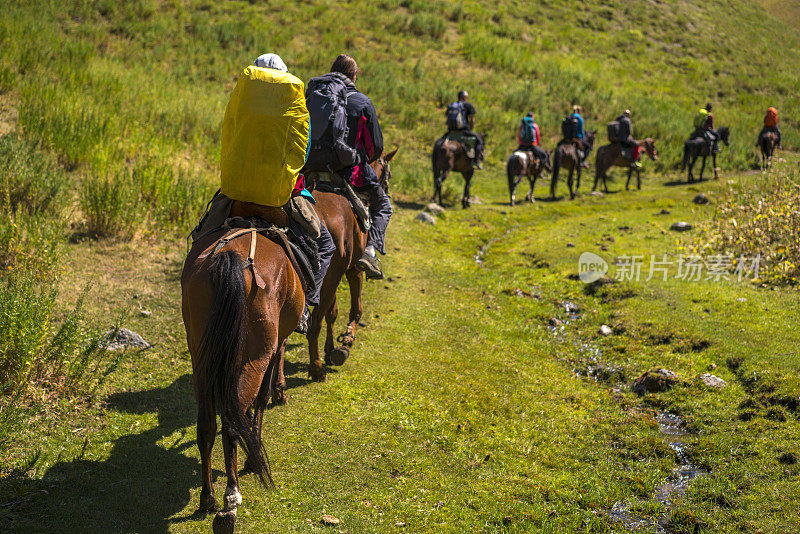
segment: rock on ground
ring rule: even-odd
[[[695,204],[702,205],[709,203],[709,198],[703,193],[699,193],[694,197],[693,201]]]
[[[648,393],[656,393],[665,391],[673,387],[679,381],[676,373],[665,369],[660,369],[657,371],[650,371],[646,372],[635,380],[631,386],[631,390],[638,395],[642,396]]]
[[[430,213],[424,212],[420,212],[415,218],[415,219],[427,224],[434,225],[436,224],[436,220]]]
[[[680,221],[672,224],[670,229],[674,231],[683,232],[691,230],[693,227],[693,225],[687,222]]]
[[[321,521],[324,525],[338,525],[340,524],[340,520],[334,516],[326,514],[322,516]]]
[[[608,336],[612,334],[613,332],[612,328],[609,326],[604,324],[599,327],[598,332],[600,335],[604,336]]]
[[[708,373],[705,373],[700,376],[700,380],[708,387],[715,388],[723,388],[727,386],[727,383],[722,379],[712,374]]]
[[[143,349],[151,347],[151,345],[140,335],[126,328],[119,328],[121,329],[107,331],[104,335],[100,345],[110,351],[115,351],[122,350],[129,347]]]
[[[440,216],[445,210],[443,207],[436,203],[428,203],[424,209],[427,212],[434,216]]]

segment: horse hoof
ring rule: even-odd
[[[214,496],[207,497],[201,496],[200,503],[198,508],[198,512],[204,514],[213,513],[219,511],[219,506]]]
[[[236,509],[228,511],[218,512],[215,516],[212,524],[213,532],[215,534],[233,534],[236,517]]]
[[[334,348],[326,358],[326,359],[331,365],[340,366],[344,364],[349,356],[349,349],[344,346],[339,346],[341,347]]]
[[[288,398],[286,394],[285,387],[275,388],[273,392],[272,398],[275,405],[284,406],[288,404]]]
[[[309,377],[315,382],[324,382],[326,379],[326,372],[322,364],[317,361],[316,363],[309,366]]]

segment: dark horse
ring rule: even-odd
[[[623,157],[622,152],[622,146],[618,143],[613,143],[599,147],[597,151],[595,163],[596,172],[593,188],[593,192],[597,189],[599,181],[602,179],[604,190],[608,194],[607,181],[607,172],[610,167],[615,166],[623,167],[628,169],[627,178],[625,189],[629,191],[629,186],[633,172],[636,171],[637,181],[637,189],[641,189],[640,169],[635,165],[633,160]],[[654,161],[658,159],[657,151],[655,147],[655,141],[651,138],[647,138],[641,141],[636,141],[637,145],[644,150],[649,157]]]
[[[533,194],[535,182],[541,175],[545,169],[552,170],[549,161],[543,161],[535,157],[532,152],[523,150],[516,150],[509,158],[507,164],[507,175],[511,207],[516,204],[515,191],[523,176],[528,179],[530,188],[525,198],[530,202],[534,202],[534,198]]]
[[[291,265],[282,247],[266,237],[248,230],[227,230],[222,228],[195,241],[187,257],[181,278],[182,294],[182,310],[192,362],[195,397],[198,404],[197,440],[201,461],[202,483],[199,508],[202,513],[219,510],[212,483],[211,454],[217,429],[216,414],[220,413],[222,428],[221,434],[227,482],[222,509],[213,520],[214,532],[232,533],[238,507],[242,501],[238,485],[237,460],[237,442],[248,456],[244,467],[258,476],[262,484],[272,483],[266,452],[261,441],[263,413],[271,393],[276,402],[280,402],[285,386],[282,367],[286,339],[297,326],[304,307],[304,295],[300,280]],[[287,222],[282,210],[271,208],[275,213],[268,219],[281,227]],[[230,216],[241,215],[235,203]],[[218,250],[217,243],[224,237],[229,240]]]
[[[699,180],[702,181],[703,172],[706,164],[706,160],[709,155],[712,157],[712,161],[715,180],[718,176],[716,161],[716,155],[711,148],[711,144],[704,137],[697,137],[687,140],[684,144],[684,154],[682,162],[682,171],[688,167],[688,182],[691,183],[695,181],[692,171],[694,165],[698,157],[702,157],[702,163]],[[730,131],[728,127],[720,127],[718,133],[721,141],[728,147],[729,141]]]
[[[462,173],[465,182],[462,200],[462,207],[467,209],[470,205],[470,182],[474,172],[473,164],[467,156],[466,150],[462,144],[449,139],[445,136],[437,140],[434,146],[432,154],[432,166],[434,181],[434,192],[432,201],[441,205],[442,201],[441,194],[442,184],[451,170]],[[475,133],[481,140],[485,141],[486,134]]]
[[[763,128],[759,135],[757,145],[761,151],[762,160],[761,167],[762,171],[766,171],[771,165],[774,152],[778,144],[778,137],[777,132]]]
[[[555,148],[553,159],[553,170],[550,190],[552,199],[556,199],[555,192],[560,170],[562,166],[568,171],[568,177],[567,182],[570,193],[570,198],[574,200],[575,194],[580,187],[581,169],[581,159],[578,153],[578,148],[574,142],[563,141]],[[596,135],[596,131],[586,132],[584,142],[588,146],[587,150],[591,149]],[[573,192],[573,174],[577,171],[577,181]]]
[[[349,201],[344,196],[331,192],[315,191],[316,211],[327,227],[335,244],[336,248],[322,285],[319,304],[312,313],[307,338],[309,345],[309,376],[316,381],[323,381],[326,377],[326,372],[320,359],[318,342],[324,316],[327,324],[327,332],[324,350],[326,364],[341,365],[346,361],[355,338],[355,332],[363,312],[361,299],[363,282],[363,275],[356,267],[356,262],[362,255],[366,246],[367,234],[361,231]],[[333,327],[338,315],[338,306],[336,300],[336,293],[343,276],[347,278],[351,297],[349,318],[346,330],[337,340],[341,345],[335,348]],[[391,174],[389,163],[397,153],[396,149],[387,155],[376,160],[372,165],[380,179],[380,184],[387,193]]]

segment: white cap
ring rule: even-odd
[[[283,61],[277,54],[270,53],[260,55],[255,61],[254,65],[258,67],[265,68],[269,68],[277,70],[284,72],[288,72],[288,68]]]

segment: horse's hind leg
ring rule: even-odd
[[[198,512],[217,512],[219,507],[215,498],[212,478],[211,455],[215,439],[217,428],[216,415],[211,391],[203,390],[198,392],[199,407],[198,411],[197,434],[198,447],[200,452],[202,477],[202,486]]]
[[[629,191],[629,187],[630,181],[632,177],[633,169],[632,167],[629,167],[627,177],[626,183],[625,187],[626,191]]]
[[[285,352],[287,342],[285,339],[276,352],[274,359],[274,370],[271,376],[265,375],[264,381],[268,389],[270,381],[272,384],[272,396],[273,402],[277,405],[286,405],[288,400],[286,393],[286,381],[284,372]],[[257,422],[258,434],[260,437],[264,410],[267,404],[268,390],[264,396],[260,393],[256,401]]]
[[[338,305],[337,300],[335,297],[333,303],[329,309],[325,316],[326,326],[326,337],[324,349],[325,357],[325,364],[331,364],[329,357],[330,353],[334,350],[334,326],[338,316]]]
[[[322,327],[323,318],[327,323],[327,335],[324,350],[327,364],[328,354],[333,347],[332,336],[332,324],[336,318],[336,290],[341,280],[341,273],[333,270],[341,267],[332,265],[325,277],[320,295],[320,303],[315,308],[312,314],[307,337],[309,344],[309,375],[313,381],[325,381],[326,373],[319,354],[319,337]],[[330,314],[333,309],[333,318],[331,319]],[[340,264],[337,260],[336,265]]]
[[[705,156],[702,157],[702,162],[700,171],[699,176],[699,181],[703,182],[703,174],[706,163],[707,157]]]
[[[715,180],[718,179],[718,173],[716,161],[716,153],[712,153],[712,162]]]
[[[570,195],[570,199],[574,199],[575,198],[575,194],[573,190],[573,183],[574,167],[570,169],[568,174],[567,183]]]
[[[528,178],[529,184],[529,191],[526,196],[526,200],[531,203],[535,202],[534,194],[534,190],[535,182],[538,176],[536,175],[532,175],[534,176]]]
[[[463,173],[462,172],[465,182],[464,190],[462,200],[462,206],[464,209],[469,208],[471,204],[470,195],[470,189],[471,179],[473,175],[473,171],[471,170],[467,172]]]
[[[350,350],[355,340],[356,336],[355,332],[363,313],[362,301],[361,299],[363,283],[363,279],[361,273],[354,269],[350,269],[346,274],[350,291],[350,310],[347,328],[345,332],[339,338],[341,345],[333,349],[329,356],[330,360],[333,365],[343,365],[349,356]]]
[[[221,435],[223,444],[227,482],[224,498],[224,506],[223,510],[217,513],[212,524],[214,534],[232,534],[237,515],[237,509],[243,500],[239,491],[237,465],[237,444],[228,423],[223,417],[222,424],[222,431]]]

